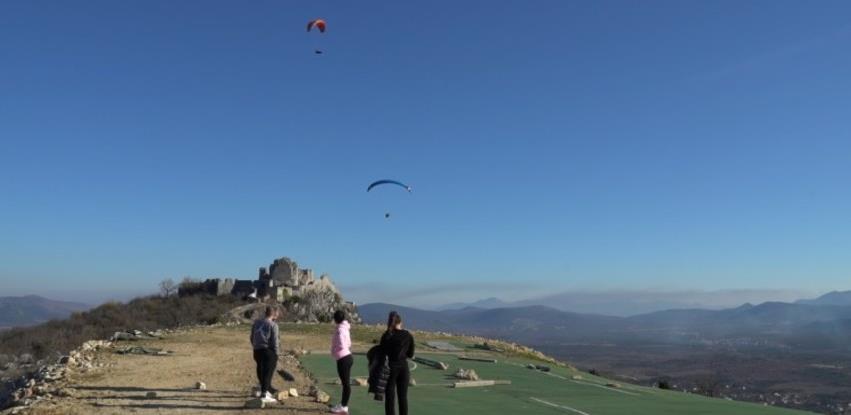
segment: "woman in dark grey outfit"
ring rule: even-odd
[[[277,401],[272,395],[271,381],[276,367],[280,347],[279,340],[279,329],[276,320],[278,316],[278,309],[272,306],[267,306],[265,312],[265,318],[259,319],[255,321],[252,327],[250,340],[253,347],[253,356],[257,366],[257,375],[260,386],[260,398],[267,403],[272,403]]]

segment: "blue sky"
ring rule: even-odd
[[[0,3],[0,293],[10,295],[38,292],[91,301],[149,291],[164,277],[251,276],[275,257],[287,255],[334,278],[359,300],[393,300],[404,293],[429,292],[434,303],[497,296],[517,298],[557,290],[666,290],[777,289],[813,292],[847,288],[851,269],[851,53],[851,4],[842,1],[594,2],[555,1],[303,2],[147,1],[36,1]],[[387,188],[367,195],[366,184],[378,178],[395,178],[413,185],[413,194]],[[305,33],[305,22],[320,16],[329,22],[327,34]]]

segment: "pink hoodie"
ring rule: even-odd
[[[343,322],[337,325],[332,341],[331,353],[335,360],[338,360],[351,354],[350,347],[351,349],[350,326],[349,322],[344,320]]]

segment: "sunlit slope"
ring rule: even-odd
[[[563,414],[567,413],[595,415],[649,414],[696,414],[729,414],[756,415],[805,414],[801,411],[702,397],[702,396],[623,384],[618,387],[605,386],[609,381],[567,368],[555,367],[548,373],[526,368],[526,364],[534,361],[520,358],[506,358],[498,353],[489,354],[499,362],[489,363],[461,360],[457,355],[428,353],[427,357],[445,362],[451,367],[445,372],[422,365],[413,364],[412,376],[418,384],[410,389],[411,412],[422,415],[469,414]],[[301,358],[305,368],[313,374],[322,389],[329,391],[334,399],[339,399],[340,387],[334,384],[336,373],[332,359],[327,355],[309,355]],[[511,384],[486,387],[456,389],[449,387],[455,380],[452,376],[459,367],[476,370],[481,379],[510,380]],[[366,387],[354,387],[350,413],[355,415],[379,413],[382,403],[373,400]],[[357,354],[352,376],[368,376],[365,356]]]

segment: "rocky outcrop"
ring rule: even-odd
[[[220,321],[228,325],[233,324],[250,324],[255,320],[262,317],[268,304],[262,303],[253,303],[237,307],[231,310],[226,314],[220,318]],[[277,304],[275,305],[278,309],[279,315],[284,316],[285,321],[287,310],[283,305]]]
[[[346,302],[338,291],[332,285],[329,287],[318,284],[300,291],[301,295],[290,297],[283,304],[287,310],[288,319],[303,322],[331,322],[335,310],[343,310],[347,315],[350,321],[354,323],[360,323],[361,319],[357,313],[357,307],[352,303]],[[330,281],[330,278],[324,281]]]
[[[314,278],[314,273],[311,269],[299,268],[298,263],[286,256],[274,260],[268,268],[260,267],[257,280],[210,279],[181,287],[180,295],[191,295],[202,293],[213,295],[223,295],[226,289],[230,288],[230,294],[243,298],[269,303],[283,303],[285,313],[283,320],[288,321],[313,322],[329,322],[335,310],[344,310],[351,321],[357,323],[362,322],[353,303],[346,302],[329,275],[323,274],[318,278]],[[227,321],[238,323],[244,322],[243,320],[257,317],[255,308],[243,309],[226,316]]]
[[[254,291],[258,300],[263,301],[259,307],[246,306],[236,309],[227,316],[227,321],[244,323],[251,319],[261,317],[259,313],[266,304],[280,304],[282,308],[281,320],[293,322],[330,322],[335,310],[344,310],[352,323],[360,323],[361,319],[354,304],[345,300],[329,275],[323,274],[316,279],[312,270],[299,268],[298,264],[290,258],[283,257],[273,261],[269,268],[260,268],[257,281],[247,281],[237,280],[234,290],[243,293],[250,289]]]
[[[10,382],[0,397],[0,409],[12,407],[23,407],[31,405],[37,402],[50,400],[56,397],[74,396],[74,391],[66,385],[65,378],[69,372],[78,372],[83,373],[104,367],[103,363],[96,361],[95,352],[113,346],[111,341],[92,340],[84,343],[78,348],[71,351],[68,355],[60,357],[55,363],[40,366],[36,371]]]
[[[283,303],[277,303],[271,304],[279,309],[279,321],[284,322],[310,323],[321,322],[330,322],[335,311],[339,309],[345,311],[350,322],[357,323],[361,321],[356,308],[353,304],[344,302],[339,298],[325,291],[312,291],[304,297],[292,297]],[[221,322],[227,324],[250,324],[255,320],[263,317],[266,307],[270,304],[264,303],[253,303],[234,308],[220,318]]]

